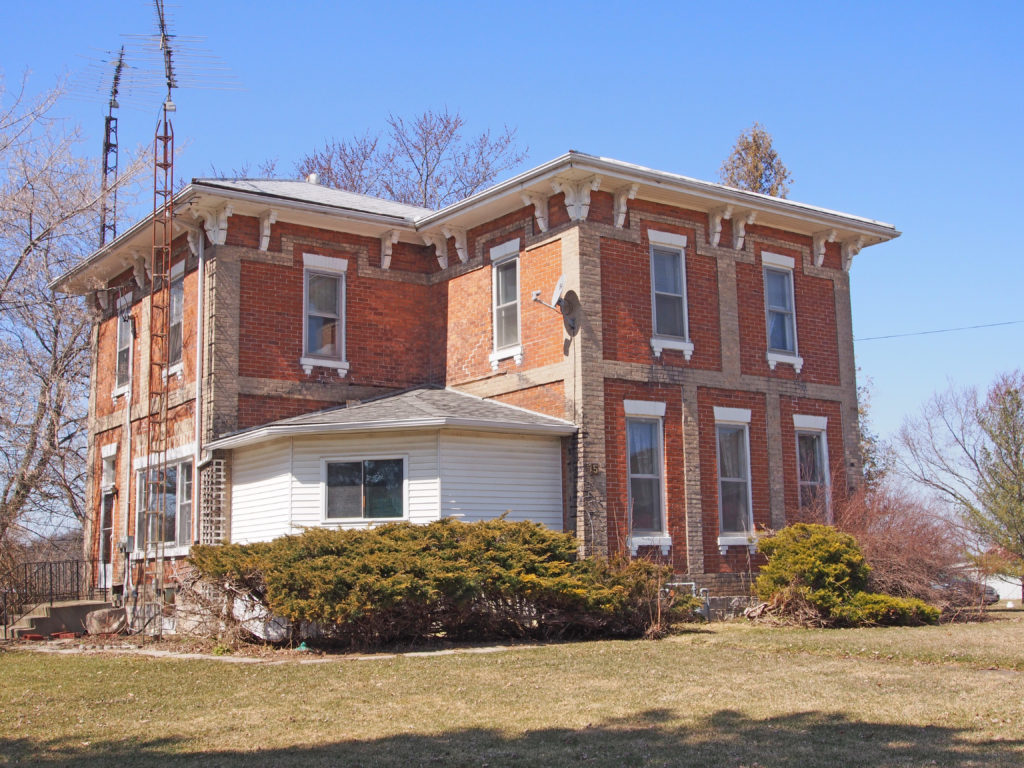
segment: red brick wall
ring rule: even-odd
[[[664,492],[667,527],[673,542],[671,554],[672,564],[676,572],[684,572],[686,568],[685,476],[682,419],[682,393],[678,386],[646,384],[606,378],[604,383],[605,399],[605,458],[609,552],[627,552],[628,522],[628,467],[627,463],[626,420],[623,403],[626,399],[665,402],[666,412],[663,420]]]
[[[637,244],[606,238],[601,239],[603,334],[603,351],[606,359],[647,364],[656,361],[650,343],[653,332],[653,314],[651,286],[649,228],[686,236],[686,298],[690,338],[694,345],[694,352],[688,364],[682,352],[664,349],[660,362],[665,365],[717,370],[721,369],[721,353],[717,267],[713,258],[696,254],[695,229],[650,221],[643,221],[641,242]]]
[[[811,276],[804,273],[799,250],[757,244],[755,246],[756,264],[737,264],[737,291],[740,328],[741,367],[743,374],[803,381],[839,386],[838,342],[833,282],[828,279]],[[762,250],[793,257],[796,263],[793,273],[796,323],[797,351],[804,361],[801,373],[797,375],[792,365],[780,362],[772,372],[766,360],[767,344],[763,266],[760,256]]]
[[[321,401],[299,398],[276,397],[257,395],[240,395],[238,402],[238,429],[245,429],[281,419],[292,417],[325,409],[339,404],[331,401]]]
[[[725,558],[720,555],[717,541],[720,525],[719,517],[718,468],[714,406],[751,409],[751,420],[748,426],[752,507],[755,529],[760,530],[768,528],[770,521],[770,494],[767,440],[766,405],[763,394],[703,388],[698,391],[698,421],[700,452],[703,537],[705,572],[742,573],[751,565],[756,566],[764,562],[763,556],[757,555],[748,559],[747,547],[730,546]]]
[[[564,381],[555,381],[547,384],[514,391],[493,397],[494,400],[559,418],[573,420],[572,408],[565,395]]]
[[[833,503],[845,499],[847,492],[847,474],[843,444],[842,407],[840,402],[791,397],[780,397],[780,406],[785,492],[786,521],[799,520],[799,502],[796,433],[793,422],[793,414],[828,417],[826,439],[828,454],[828,465]]]

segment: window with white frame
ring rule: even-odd
[[[648,230],[648,239],[650,243],[650,265],[653,336],[651,340],[652,349],[658,357],[665,348],[682,351],[687,361],[692,354],[693,346],[689,338],[688,315],[686,293],[686,263],[685,259],[686,235]]]
[[[720,526],[719,545],[724,546],[731,544],[747,544],[753,528],[750,465],[749,456],[749,433],[750,411],[746,409],[715,407],[719,496]]]
[[[489,358],[493,367],[497,367],[498,360],[514,358],[516,363],[521,363],[522,355],[520,324],[520,309],[519,240],[515,239],[491,249],[490,254],[492,265],[492,301],[493,351]]]
[[[802,366],[802,358],[798,357],[797,332],[795,310],[794,277],[795,260],[791,257],[766,252],[762,252],[762,258],[764,279],[767,345],[767,358],[770,366],[773,370],[778,362],[793,364],[798,374]]]
[[[176,367],[180,369],[182,362],[184,305],[184,287],[185,265],[183,261],[173,266],[171,270],[169,319],[168,362],[172,369]]]
[[[794,423],[796,437],[798,486],[800,507],[819,513],[826,521],[830,520],[828,459],[826,438],[827,418],[794,414]]]
[[[626,419],[628,450],[629,508],[630,533],[661,533],[664,529],[662,502],[663,496],[662,471],[662,425],[659,419],[631,417]]]
[[[118,301],[117,306],[116,362],[115,371],[115,395],[125,392],[130,385],[131,375],[131,357],[133,337],[132,321],[130,309],[131,301],[131,293]]]
[[[163,471],[153,466],[138,472],[138,497],[136,527],[136,549],[140,550],[146,546],[151,547],[160,542],[170,546],[185,547],[191,545],[193,478],[193,466],[191,460],[174,463],[168,463]],[[159,514],[163,511],[163,521]]]
[[[303,354],[300,363],[309,374],[314,366],[336,368],[343,376],[349,366],[346,358],[345,335],[345,312],[347,260],[315,254],[304,254]]]
[[[402,457],[384,457],[368,459],[325,459],[323,468],[324,486],[324,519],[328,521],[355,520],[397,519],[405,517],[405,486],[406,460]]]

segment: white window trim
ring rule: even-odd
[[[792,365],[797,375],[801,372],[804,360],[799,354],[795,292],[795,259],[784,255],[767,252],[761,252],[762,268],[762,278],[764,282],[764,292],[766,331],[766,358],[770,370],[774,371],[779,363]],[[769,319],[771,311],[768,306],[766,268],[788,272],[789,282],[789,295],[792,307],[793,341],[793,352],[774,350],[767,346],[770,342],[769,335]]]
[[[110,458],[116,456],[118,449],[118,444],[114,442],[101,445],[100,452],[101,458]]]
[[[348,259],[326,256],[319,254],[303,253],[303,267],[302,346],[302,354],[299,360],[305,374],[310,375],[314,367],[328,368],[337,370],[340,377],[345,378],[351,366],[347,358],[347,278]],[[306,349],[308,330],[308,279],[311,274],[325,274],[339,279],[339,292],[340,358],[335,358],[309,355]]]
[[[716,479],[719,501],[719,533],[717,539],[720,555],[725,556],[729,546],[736,545],[747,546],[750,553],[755,553],[757,546],[757,536],[754,526],[752,492],[752,469],[749,428],[751,413],[750,409],[715,407]],[[746,454],[748,511],[749,532],[722,531],[721,482],[721,466],[718,430],[719,425],[741,426],[743,429]]]
[[[489,355],[488,360],[493,370],[497,370],[500,361],[512,358],[517,366],[522,364],[523,358],[522,335],[521,265],[519,258],[520,254],[519,239],[515,238],[490,249],[492,293],[492,351]],[[513,260],[516,261],[516,297],[517,329],[520,343],[499,348],[497,344],[497,289],[496,268]]]
[[[652,320],[652,336],[649,342],[656,358],[660,358],[663,350],[668,349],[682,352],[685,360],[689,363],[694,350],[694,345],[690,340],[688,311],[686,254],[687,236],[650,229],[647,231],[649,244],[649,265]],[[666,248],[676,250],[679,254],[681,265],[681,272],[684,336],[680,337],[657,334],[656,297],[654,271],[654,251],[656,247]]]
[[[127,382],[121,386],[117,386],[118,359],[120,348],[120,343],[121,312],[126,308],[130,308],[133,301],[133,292],[129,292],[117,301],[115,313],[115,353],[114,388],[111,395],[115,399],[128,393],[131,389],[134,355],[134,339],[131,332],[131,320],[129,319],[127,332],[128,336],[128,373]]]
[[[193,456],[195,452],[195,443],[191,442],[187,444],[168,449],[165,453],[164,460],[169,464],[173,464],[189,458]],[[132,466],[133,471],[137,471],[159,463],[161,457],[157,454],[148,454],[150,455],[136,457],[133,459]]]
[[[829,467],[827,432],[827,417],[794,414],[793,418],[795,438],[797,481],[797,494],[798,508],[800,504],[800,490],[803,483],[800,473],[800,461],[799,438],[800,434],[815,434],[819,437],[820,453],[820,459],[822,463],[822,482],[824,486],[826,523],[833,523],[831,501],[831,477]]]
[[[635,536],[632,530],[632,512],[628,514],[629,529],[627,533],[627,542],[633,555],[637,547],[645,545],[642,541],[657,539],[656,545],[662,547],[663,554],[668,554],[667,547],[671,546],[671,538],[667,530],[667,514],[666,473],[664,443],[664,421],[662,417],[627,415],[626,436],[627,511],[632,509],[632,475],[629,464],[629,421],[655,423],[658,443],[656,465],[659,469],[660,523],[660,530],[647,531]],[[638,542],[634,547],[634,541]]]
[[[180,379],[183,374],[184,346],[184,284],[183,282],[182,311],[182,337],[181,342],[182,346],[181,353],[181,359],[176,363],[169,366],[165,374],[165,378],[176,374]],[[185,271],[185,261],[183,260],[172,266],[170,273],[170,279],[172,283],[179,278],[183,278]]]
[[[139,516],[144,514],[143,507],[145,492],[144,484],[149,479],[144,476],[156,461],[149,457],[138,457],[133,462],[133,471],[135,475],[136,516],[133,534],[135,539],[133,556],[137,558],[145,556],[138,533],[140,523]],[[185,446],[167,452],[166,466],[179,466],[187,463],[192,465],[192,487],[190,531],[190,538],[194,534],[196,521],[198,471],[193,460],[194,450],[184,451]],[[164,558],[183,557],[189,555],[191,543],[181,544],[175,538],[175,542],[164,542]],[[176,537],[179,531],[177,517],[176,516],[175,529]],[[179,513],[181,505],[179,501],[175,514]]]
[[[409,458],[407,454],[360,454],[358,455],[327,456],[321,457],[320,480],[320,524],[324,526],[337,526],[341,525],[371,527],[397,521],[406,521],[410,519],[409,500]],[[332,463],[345,463],[381,460],[394,460],[399,458],[403,463],[402,502],[403,513],[401,517],[377,518],[356,517],[342,518],[328,518],[327,513],[327,464]]]
[[[653,401],[623,400],[624,414],[628,417],[664,418],[666,411],[666,406],[665,402]]]

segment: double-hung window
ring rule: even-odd
[[[625,400],[623,404],[625,414],[627,462],[627,501],[629,545],[634,554],[640,546],[660,546],[665,555],[672,541],[667,532],[665,509],[665,469],[663,427],[666,406],[664,402]]]
[[[493,351],[489,357],[492,367],[496,369],[500,360],[514,357],[516,364],[522,363],[522,350],[520,324],[519,239],[514,239],[491,249],[490,254],[492,265],[492,299]]]
[[[829,500],[829,482],[827,444],[826,439],[827,417],[822,417],[794,414],[794,425],[796,434],[797,464],[797,476],[799,492],[799,505],[801,509],[809,511],[827,522],[832,521]]]
[[[723,553],[729,545],[737,544],[753,546],[753,530],[751,480],[749,453],[749,433],[750,411],[746,409],[715,407],[720,525],[718,544]]]
[[[693,350],[689,335],[686,293],[686,262],[685,258],[686,236],[673,233],[648,230],[648,239],[650,243],[650,267],[653,335],[651,339],[651,345],[655,355],[660,357],[662,350],[669,349],[683,352],[685,359],[690,360]]]
[[[774,370],[778,362],[791,363],[799,374],[804,360],[798,356],[793,272],[796,261],[791,257],[771,253],[763,252],[762,257],[765,294],[766,327],[767,333],[767,358],[770,368]]]
[[[117,302],[116,364],[115,369],[115,383],[114,396],[127,392],[131,380],[132,327],[131,308],[132,295],[128,294]]]
[[[308,375],[314,366],[334,368],[344,377],[350,367],[346,357],[345,334],[345,313],[347,260],[315,254],[304,254],[303,351],[300,363]]]
[[[192,520],[193,466],[191,461],[166,464],[165,470],[153,467],[140,471],[138,475],[138,498],[136,528],[136,548],[151,547],[161,542],[169,546],[187,547],[191,542]],[[162,522],[159,516],[163,511]]]
[[[172,373],[181,370],[182,360],[183,337],[184,297],[184,283],[185,263],[182,261],[172,267],[171,272],[170,292],[168,352],[168,363]]]
[[[336,460],[324,460],[324,517],[326,521],[353,520],[397,519],[405,517],[405,488],[406,460],[400,457],[370,459]]]

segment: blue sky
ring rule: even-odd
[[[176,137],[187,142],[177,162],[178,176],[202,176],[272,157],[289,173],[297,158],[329,137],[347,137],[380,127],[388,112],[406,116],[445,106],[462,111],[472,131],[511,124],[529,150],[528,168],[573,148],[713,181],[736,136],[757,120],[773,133],[777,149],[794,176],[790,198],[890,222],[905,233],[892,243],[863,250],[852,271],[854,330],[857,338],[1023,320],[1024,256],[1017,225],[1024,220],[1024,143],[1020,138],[1024,121],[1024,3],[684,3],[342,3],[179,0],[167,10],[178,35],[204,39],[181,47],[213,52],[242,86],[230,91],[183,89],[177,92]],[[1002,327],[856,343],[858,365],[873,384],[872,415],[877,432],[888,436],[935,391],[951,384],[985,385],[999,373],[1023,366],[1024,322]],[[0,40],[0,66],[11,85],[29,68],[32,89],[48,88],[61,72],[74,76],[121,43],[121,35],[153,31],[153,6],[145,0],[109,2],[38,0],[5,8]],[[119,113],[121,144],[128,147],[150,141],[159,99],[127,99]],[[63,103],[61,113],[82,127],[85,151],[100,153],[104,101],[77,99]]]

